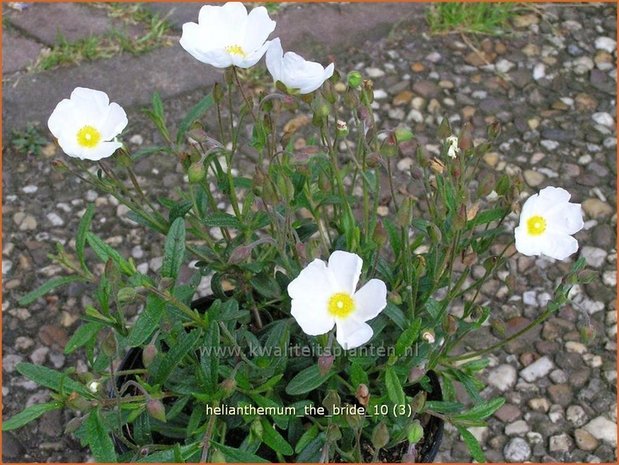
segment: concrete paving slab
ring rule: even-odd
[[[24,69],[35,61],[44,46],[32,40],[26,38],[10,30],[3,29],[2,34],[2,73],[13,73]]]
[[[7,10],[5,14],[9,21],[29,35],[45,44],[50,45],[56,44],[59,32],[66,39],[71,42],[93,35],[100,35],[112,29],[113,25],[111,20],[103,10],[99,10],[79,3],[35,3],[23,11]]]
[[[106,91],[112,100],[126,107],[148,104],[154,91],[159,91],[164,99],[212,85],[222,75],[219,71],[194,59],[177,44],[171,47],[160,49],[138,57],[120,55],[113,58],[23,77],[14,83],[5,86],[3,94],[3,132],[22,127],[28,122],[44,123],[59,100],[68,96],[75,86],[85,86]],[[295,50],[310,59],[328,63],[327,55],[354,47],[362,47],[366,41],[383,37],[400,21],[412,22],[420,19],[424,9],[418,4],[349,4],[344,7],[332,4],[308,4],[287,8],[278,18],[278,25],[273,37],[280,36],[285,50]]]

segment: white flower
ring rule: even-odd
[[[256,64],[262,57],[270,44],[266,40],[275,28],[276,22],[271,20],[265,7],[261,6],[254,9],[248,14],[244,4],[237,2],[229,2],[221,6],[205,5],[200,9],[198,23],[189,22],[183,25],[180,45],[195,58],[204,63],[209,64],[217,68],[226,68],[233,65],[242,68],[248,68]]]
[[[460,152],[458,137],[453,135],[446,138],[446,142],[449,144],[448,151],[447,155],[451,158],[455,159]]]
[[[293,52],[287,52],[284,54],[279,38],[277,38],[271,41],[266,57],[266,61],[267,67],[274,80],[282,82],[286,87],[292,90],[298,90],[300,94],[307,94],[316,90],[328,79],[333,75],[334,69],[334,64],[332,63],[325,68],[320,64],[315,62],[307,61],[297,54]]]
[[[562,188],[546,187],[526,201],[522,208],[519,226],[515,228],[515,247],[521,253],[528,256],[543,254],[552,258],[563,260],[578,250],[578,241],[571,236],[582,229],[584,225],[580,204],[569,203],[570,194]]]
[[[99,389],[100,383],[94,380],[93,380],[89,382],[87,386],[89,390],[93,393],[97,393],[98,389]]]
[[[288,285],[288,292],[292,300],[292,315],[305,333],[314,336],[326,333],[337,325],[336,339],[344,349],[352,349],[369,341],[373,334],[371,327],[365,322],[374,318],[386,307],[387,288],[384,282],[377,279],[370,280],[360,289],[356,291],[363,261],[358,255],[342,251],[335,251],[330,257],[327,265],[323,260],[315,259]]]
[[[110,156],[123,145],[114,138],[121,133],[128,123],[126,114],[122,107],[116,103],[110,103],[107,94],[103,92],[86,88],[77,87],[71,94],[70,99],[64,99],[58,103],[48,120],[48,126],[51,132],[58,140],[59,145],[68,156],[96,161]]]

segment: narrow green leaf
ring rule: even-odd
[[[214,104],[212,93],[210,93],[200,100],[196,105],[192,107],[180,123],[178,128],[177,135],[177,142],[178,144],[182,143],[186,133],[194,122],[207,112],[210,107]]]
[[[312,391],[327,381],[334,372],[332,371],[324,376],[320,374],[318,365],[314,364],[298,373],[287,385],[285,391],[290,395],[300,395]]]
[[[137,460],[140,463],[162,463],[175,462],[175,456],[177,452],[174,447],[168,449],[155,452]],[[180,451],[183,461],[187,461],[193,455],[200,450],[200,443],[188,444],[180,447]]]
[[[318,426],[314,423],[299,439],[295,447],[295,453],[299,454],[310,442],[316,438],[319,432]]]
[[[135,347],[139,346],[149,338],[158,326],[165,309],[165,302],[157,296],[151,294],[147,297],[145,307],[131,329],[127,342],[130,347]]]
[[[458,402],[444,401],[427,401],[425,404],[425,409],[433,411],[438,413],[449,414],[457,413],[461,412],[463,408],[462,404]]]
[[[494,414],[498,409],[502,407],[505,402],[505,398],[496,398],[486,402],[477,405],[470,409],[454,417],[454,420],[464,420],[479,421],[484,420]]]
[[[263,418],[261,422],[263,427],[263,432],[262,439],[265,444],[275,451],[280,453],[283,455],[292,455],[294,451],[292,447],[280,433],[276,430],[267,419]]]
[[[161,358],[156,358],[149,368],[149,370],[152,375],[152,384],[163,384],[185,356],[194,348],[201,336],[201,330],[197,329],[187,333],[183,333],[175,345]]]
[[[65,374],[43,366],[27,363],[20,363],[15,367],[19,373],[31,380],[54,391],[67,393],[76,392],[87,397],[92,397],[92,393],[83,385],[70,378]]]
[[[86,232],[86,239],[89,245],[102,262],[107,263],[107,261],[111,259],[120,269],[124,273],[129,276],[133,275],[136,271],[132,265],[126,260],[115,250],[100,238],[91,232]]]
[[[80,221],[76,238],[76,250],[79,261],[83,270],[88,271],[85,261],[84,253],[86,241],[86,234],[90,227],[95,210],[94,209],[94,204],[90,203],[92,204],[88,204],[87,208]]]
[[[102,422],[99,411],[96,409],[91,411],[85,423],[85,439],[96,461],[106,463],[115,463],[117,460],[114,445],[107,431]]]
[[[103,328],[103,324],[96,322],[91,322],[83,325],[78,328],[70,339],[67,343],[64,349],[64,354],[69,354],[73,352],[80,347],[84,346],[92,339],[97,335],[101,328]]]
[[[30,292],[19,299],[18,304],[21,306],[27,306],[34,302],[39,298],[43,296],[52,290],[63,285],[83,280],[80,276],[69,276],[65,277],[60,277],[54,278],[48,281],[42,285],[38,288]]]
[[[455,425],[463,440],[467,446],[474,460],[479,463],[485,463],[486,459],[484,454],[479,443],[475,437],[465,428],[461,426]]]
[[[236,229],[241,229],[241,224],[238,219],[234,216],[223,212],[218,212],[210,215],[206,217],[203,221],[204,224],[209,227],[220,227]]]
[[[185,223],[183,218],[177,218],[171,225],[165,240],[164,249],[164,256],[161,271],[161,277],[168,277],[176,279],[184,258],[185,248],[185,238],[186,234],[185,227]]]
[[[411,326],[401,333],[397,340],[395,347],[395,354],[399,357],[411,350],[413,344],[418,338],[420,333],[421,327],[421,319],[415,319],[411,325]]]
[[[390,400],[393,404],[400,405],[404,405],[406,401],[406,397],[401,384],[395,371],[393,367],[388,367],[385,372],[385,382],[388,396]]]
[[[55,401],[46,403],[33,405],[25,409],[2,423],[2,430],[7,431],[17,429],[36,419],[47,412],[61,408],[63,403]]]
[[[222,445],[214,441],[211,441],[212,446],[220,451],[226,458],[229,463],[269,463],[268,461],[256,455],[249,452],[243,450]]]

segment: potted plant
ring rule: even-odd
[[[83,324],[72,336],[64,351],[84,351],[88,372],[58,372],[42,366],[20,363],[18,372],[55,392],[51,402],[31,406],[4,423],[4,430],[15,429],[53,409],[72,408],[77,415],[65,428],[88,446],[97,461],[218,462],[432,461],[440,443],[444,421],[456,427],[476,461],[484,461],[482,449],[467,428],[480,425],[504,403],[501,398],[482,400],[479,374],[489,363],[484,356],[547,319],[567,302],[570,287],[584,280],[582,259],[574,262],[545,309],[529,326],[485,349],[463,352],[460,341],[489,322],[493,309],[477,300],[481,286],[498,273],[510,285],[509,257],[518,253],[565,260],[579,248],[573,236],[583,227],[581,209],[563,188],[548,187],[521,203],[519,178],[482,174],[479,161],[501,129],[492,124],[485,142],[473,141],[471,128],[464,125],[456,136],[446,119],[439,127],[440,154],[431,155],[416,147],[415,136],[408,127],[378,128],[373,115],[373,83],[354,71],[342,76],[331,63],[327,68],[284,50],[279,39],[267,40],[276,27],[262,6],[248,12],[241,3],[202,7],[198,23],[184,24],[181,46],[200,61],[223,70],[223,81],[186,113],[174,131],[167,126],[162,100],[155,94],[148,114],[166,145],[131,155],[117,138],[128,123],[124,110],[103,92],[78,87],[54,109],[48,127],[70,159],[57,161],[56,168],[81,179],[127,206],[134,221],[164,236],[164,257],[158,274],[146,274],[89,229],[96,209],[90,204],[80,222],[73,251],[60,247],[53,259],[69,272],[21,298],[24,306],[58,286],[79,280],[92,286],[93,304],[84,309]],[[188,176],[174,195],[156,200],[146,194],[132,168],[137,158],[156,155],[176,158]],[[252,92],[243,81],[243,69],[255,66],[264,54],[276,90]],[[396,188],[391,167],[400,150],[415,154],[408,187]],[[196,300],[196,288],[205,277],[210,279],[211,295]],[[236,164],[251,156],[252,172],[237,173]],[[194,266],[190,279],[180,278],[180,267],[191,262]],[[508,216],[521,216],[515,231],[503,226]],[[466,404],[456,397],[455,384],[462,385],[469,398]],[[131,307],[139,310],[136,319],[126,318]],[[102,273],[95,273],[94,261],[104,264]],[[484,273],[471,274],[474,264]]]

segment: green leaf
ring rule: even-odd
[[[246,451],[231,447],[225,446],[214,441],[210,441],[213,447],[219,450],[226,458],[229,463],[269,463],[268,461],[256,455]]]
[[[265,444],[275,451],[280,453],[283,455],[292,455],[294,451],[292,447],[280,433],[273,427],[269,421],[263,418],[261,422],[263,427],[263,432],[262,439]]]
[[[402,330],[403,330],[408,326],[406,318],[404,314],[401,309],[392,303],[388,302],[383,313],[390,319]]]
[[[76,238],[76,250],[79,261],[83,270],[87,271],[88,269],[85,262],[85,258],[84,253],[86,241],[86,234],[90,227],[95,210],[94,209],[94,204],[90,203],[88,206],[80,221]]]
[[[85,439],[96,461],[106,463],[115,463],[117,460],[114,445],[107,431],[102,422],[99,411],[95,409],[91,411],[85,423]]]
[[[17,429],[36,419],[47,412],[62,408],[62,403],[57,401],[32,405],[2,423],[2,430],[7,431]]]
[[[216,321],[212,321],[206,332],[204,340],[200,354],[200,358],[201,366],[210,390],[215,390],[219,381],[218,371],[219,369],[219,358],[216,352],[217,348],[220,347],[220,333],[219,326]]]
[[[181,267],[185,251],[185,238],[186,234],[185,229],[185,223],[183,218],[177,218],[171,225],[165,240],[164,249],[164,256],[161,271],[161,276],[164,277],[176,278]]]
[[[220,227],[236,229],[241,229],[241,224],[238,219],[234,216],[227,213],[219,212],[210,215],[206,217],[203,221],[204,224],[209,227]]]
[[[196,105],[192,107],[180,123],[178,127],[177,136],[177,143],[180,144],[182,143],[186,133],[194,122],[200,118],[214,103],[212,93],[210,93],[200,100]]]
[[[411,326],[401,333],[397,340],[395,347],[395,353],[399,358],[410,350],[413,344],[418,338],[420,333],[421,327],[421,319],[415,319],[411,325]]]
[[[318,426],[314,423],[299,439],[295,447],[295,453],[299,454],[310,442],[316,438],[319,432]]]
[[[449,414],[458,413],[462,411],[463,406],[460,402],[442,401],[427,401],[424,408],[435,412],[445,414]]]
[[[177,462],[176,457],[178,451],[174,446],[168,449],[155,452],[137,460],[140,463],[160,463]],[[180,453],[183,461],[187,461],[193,455],[200,450],[200,443],[188,444],[180,447]]]
[[[163,384],[168,378],[175,368],[177,368],[182,359],[190,352],[197,343],[201,335],[201,330],[197,329],[187,333],[181,333],[179,339],[165,355],[161,358],[156,358],[149,368],[149,370],[152,375],[152,384]]]
[[[89,245],[102,262],[106,263],[111,259],[120,269],[124,273],[129,276],[133,275],[136,271],[133,265],[123,258],[119,253],[97,236],[91,232],[86,232],[86,239]]]
[[[103,326],[103,324],[96,322],[91,322],[83,325],[78,328],[70,339],[67,343],[64,349],[64,354],[69,354],[73,352],[80,347],[85,345],[96,336]]]
[[[426,303],[425,307],[427,311],[434,321],[436,321],[440,318],[441,312],[441,307],[440,303],[436,300],[432,298],[429,298]]]
[[[27,363],[20,363],[15,367],[19,373],[31,380],[54,391],[68,393],[75,392],[87,397],[92,397],[92,393],[83,385],[70,378],[65,374],[48,368],[43,366]]]
[[[357,363],[353,362],[350,366],[349,373],[350,378],[353,388],[357,388],[360,384],[364,384],[369,385],[369,382],[367,372]]]
[[[60,277],[54,278],[48,281],[35,290],[30,292],[19,299],[18,304],[21,306],[27,306],[34,302],[39,298],[43,296],[53,289],[54,289],[63,285],[83,280],[80,276],[69,276],[65,277]]]
[[[169,221],[174,222],[178,218],[184,218],[186,214],[190,211],[193,205],[191,201],[180,202],[175,204],[170,208],[169,215]]]
[[[463,440],[467,446],[474,460],[479,463],[485,463],[486,461],[485,456],[477,439],[466,428],[456,425],[455,425]]]
[[[130,347],[135,347],[139,346],[149,338],[158,326],[165,309],[165,302],[157,296],[150,294],[147,298],[144,310],[139,314],[138,318],[131,329],[127,342]]]
[[[405,405],[406,401],[406,397],[401,384],[395,371],[393,367],[388,367],[385,372],[385,382],[388,396],[391,402],[396,405]]]
[[[468,421],[466,420],[475,421],[479,421],[484,420],[494,414],[498,409],[502,407],[506,400],[502,398],[496,398],[478,405],[454,417],[454,421],[460,420]]]
[[[312,391],[324,383],[335,372],[331,371],[325,377],[320,374],[318,365],[314,364],[298,373],[287,385],[285,391],[290,395],[300,395]]]

